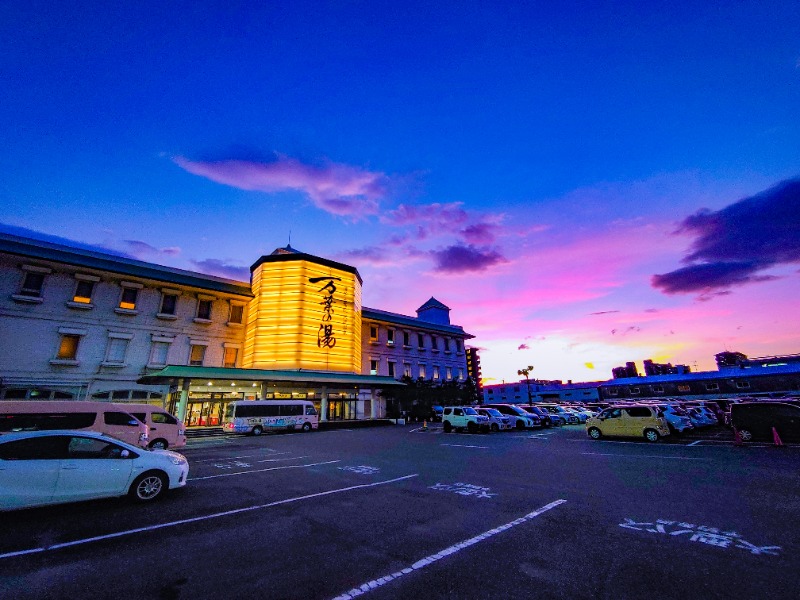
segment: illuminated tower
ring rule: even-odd
[[[242,367],[258,369],[297,369],[361,373],[361,277],[354,267],[296,251],[290,245],[257,260],[251,267],[251,287],[254,297],[249,306]]]

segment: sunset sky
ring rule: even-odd
[[[373,1],[61,3],[11,0],[0,5],[0,230],[111,251],[151,262],[246,281],[256,258],[284,245],[356,266],[364,279],[363,305],[410,315],[432,295],[451,307],[451,320],[472,334],[481,354],[485,383],[518,380],[517,370],[533,364],[532,378],[589,381],[610,379],[613,366],[646,359],[712,370],[715,353],[730,349],[754,356],[800,352],[800,6],[796,1],[544,2],[387,2]]]

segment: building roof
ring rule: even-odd
[[[445,310],[449,311],[451,309],[433,297],[430,298],[430,299],[417,309],[417,313],[418,312],[433,308]]]
[[[295,261],[305,261],[329,267],[354,274],[360,283],[364,283],[358,271],[355,267],[328,259],[301,252],[288,245],[284,248],[278,248],[269,255],[264,255],[254,262],[250,269],[251,273],[264,263]]]
[[[466,339],[474,338],[475,336],[465,332],[461,326],[451,325],[443,325],[396,313],[366,307],[362,307],[362,319],[378,321],[392,324],[400,326],[404,326],[438,333],[454,335]]]
[[[331,384],[342,385],[350,385],[367,388],[380,388],[406,385],[392,377],[335,372],[315,371],[299,369],[295,370],[273,370],[192,366],[169,365],[160,371],[146,375],[138,379],[137,383],[149,385],[175,383],[180,379],[232,380],[305,383],[317,385]]]
[[[748,378],[762,376],[800,373],[800,363],[788,363],[790,364],[763,366],[756,365],[740,368],[728,368],[718,371],[693,372],[681,374],[672,374],[638,377],[619,378],[606,381],[600,384],[603,387],[611,387],[619,385],[641,385],[678,382],[688,382],[700,380]]]
[[[84,248],[77,248],[51,242],[33,239],[0,232],[0,251],[26,258],[54,261],[79,267],[109,272],[134,277],[158,281],[251,298],[252,294],[249,282],[241,282],[145,262],[126,257]]]

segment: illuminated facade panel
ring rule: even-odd
[[[359,373],[361,369],[361,280],[356,269],[346,265],[293,251],[263,257],[253,266],[251,287],[254,297],[249,306],[242,366],[246,368],[265,369],[303,369]]]

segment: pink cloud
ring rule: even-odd
[[[260,191],[270,193],[289,190],[301,191],[319,208],[335,215],[359,217],[378,213],[380,200],[386,196],[388,179],[384,173],[367,171],[347,165],[331,163],[321,166],[307,165],[293,158],[281,157],[271,162],[260,162],[244,160],[195,161],[181,157],[175,157],[174,162],[186,171],[222,184],[246,190]]]

